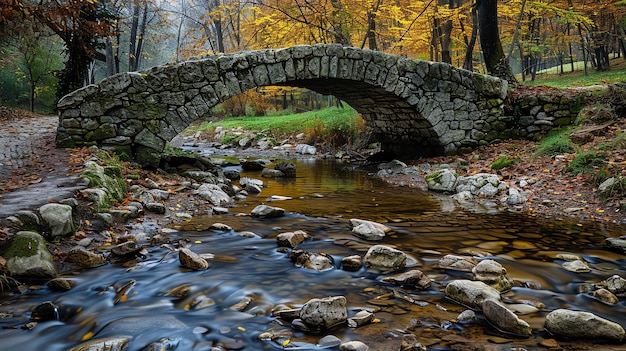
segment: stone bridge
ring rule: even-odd
[[[155,67],[141,72],[122,73],[105,79],[98,84],[87,86],[64,97],[58,103],[60,121],[57,134],[57,146],[64,147],[94,145],[126,153],[145,166],[157,167],[165,144],[195,120],[208,116],[213,106],[250,89],[275,85],[302,87],[324,94],[331,94],[346,102],[360,113],[373,131],[374,138],[382,144],[383,149],[407,158],[438,154],[451,154],[509,136],[508,126],[511,118],[504,115],[503,105],[507,92],[507,83],[497,78],[456,68],[444,63],[413,60],[384,53],[332,44],[318,44],[311,46],[298,46],[205,57],[201,59]]]

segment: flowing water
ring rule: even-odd
[[[419,190],[389,187],[362,172],[352,171],[349,165],[332,161],[298,160],[298,178],[284,181],[264,179],[267,185],[260,196],[241,201],[225,215],[197,217],[169,235],[173,242],[183,238],[192,243],[192,251],[216,255],[207,271],[192,271],[180,266],[177,253],[166,246],[149,247],[147,255],[135,261],[115,263],[66,275],[78,284],[69,292],[55,292],[42,285],[0,301],[0,350],[68,350],[86,340],[118,336],[133,337],[128,350],[142,350],[156,340],[168,340],[157,350],[210,350],[218,344],[227,350],[311,350],[322,336],[332,334],[343,340],[362,340],[373,350],[398,350],[403,333],[414,333],[431,350],[463,348],[459,345],[501,343],[510,348],[542,349],[537,343],[550,336],[542,329],[546,313],[559,307],[590,311],[626,326],[626,306],[623,300],[611,307],[579,291],[587,284],[601,281],[615,274],[625,277],[625,255],[606,249],[605,238],[625,235],[624,228],[610,228],[589,224],[580,225],[560,219],[540,219],[512,213],[471,213],[458,210],[443,210],[440,203]],[[459,324],[454,320],[465,308],[445,298],[441,291],[451,279],[472,279],[472,274],[438,269],[438,260],[445,254],[471,255],[478,259],[488,257],[502,263],[516,286],[503,295],[507,301],[539,301],[546,306],[544,310],[521,315],[535,330],[531,338],[521,339],[499,333],[479,316],[475,323]],[[415,258],[414,268],[420,269],[434,281],[428,290],[405,289],[381,282],[390,273],[364,268],[356,272],[343,271],[339,266],[342,257],[357,254],[363,256],[372,243],[351,235],[349,218],[358,218],[384,223],[394,231],[380,243],[396,247]],[[347,297],[349,316],[364,308],[375,312],[376,322],[359,328],[340,326],[317,336],[293,330],[288,323],[272,316],[272,309],[280,305],[297,307],[310,299],[341,295]],[[288,253],[277,250],[276,234],[303,229],[312,237],[298,248],[333,256],[337,268],[319,273],[297,267],[289,260]],[[58,319],[39,323],[31,330],[20,328],[29,321],[32,308],[49,300],[57,306]],[[589,263],[591,273],[573,273],[562,268],[558,253],[577,254]],[[274,219],[260,219],[242,215],[261,203],[284,208],[287,215]],[[227,224],[234,229],[226,232],[201,230],[216,222]],[[272,340],[260,340],[258,336],[269,330],[276,336]],[[185,296],[179,297],[172,290],[178,287],[189,289]],[[290,196],[292,200],[270,201],[271,195]],[[247,238],[239,234],[248,231],[256,233],[258,238]],[[130,288],[122,299],[117,291],[124,286]],[[242,174],[259,178],[258,173]]]

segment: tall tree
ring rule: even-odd
[[[498,15],[497,0],[476,0],[476,5],[478,20],[480,42],[486,67],[488,73],[506,80],[512,85],[516,85],[517,81],[512,73],[505,55],[503,49],[500,38],[498,22]]]

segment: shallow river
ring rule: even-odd
[[[184,238],[193,243],[192,251],[217,255],[207,271],[191,271],[180,266],[177,253],[166,247],[150,247],[146,256],[134,262],[111,264],[67,275],[79,284],[68,292],[54,292],[43,286],[33,287],[25,293],[0,300],[0,350],[68,350],[86,340],[115,336],[132,336],[129,350],[143,350],[153,342],[167,337],[164,350],[211,350],[212,346],[221,345],[228,350],[253,350],[314,349],[319,338],[330,333],[344,340],[361,340],[370,346],[370,350],[398,350],[403,333],[414,333],[429,350],[471,349],[471,345],[502,344],[503,349],[521,347],[531,350],[545,349],[537,344],[550,336],[543,329],[544,315],[556,308],[587,310],[626,326],[626,307],[624,300],[610,307],[578,291],[587,283],[599,282],[615,274],[625,277],[626,255],[606,249],[605,238],[626,235],[624,228],[609,228],[557,219],[541,219],[510,213],[494,214],[444,210],[439,202],[417,190],[389,187],[362,172],[352,171],[350,165],[326,161],[299,160],[297,165],[298,177],[290,181],[264,180],[267,186],[260,195],[237,203],[226,215],[197,217],[169,235],[174,242]],[[545,310],[519,316],[530,324],[534,331],[532,338],[521,339],[499,333],[479,316],[475,323],[457,324],[454,319],[465,308],[445,298],[441,290],[452,279],[472,279],[472,274],[438,269],[438,260],[445,254],[471,255],[478,259],[488,257],[502,263],[516,287],[502,296],[508,301],[537,300],[545,304]],[[400,288],[380,281],[387,273],[363,268],[356,272],[343,271],[339,266],[342,257],[357,254],[362,256],[373,243],[359,239],[350,233],[349,218],[360,218],[384,223],[394,230],[381,244],[397,247],[415,258],[415,267],[431,277],[433,285],[424,291]],[[310,299],[338,295],[346,296],[350,316],[362,309],[375,311],[376,323],[356,328],[341,326],[320,335],[312,335],[290,329],[289,324],[273,317],[270,311],[279,304],[297,307]],[[298,248],[332,255],[337,269],[318,273],[295,267],[286,253],[278,251],[275,238],[278,233],[303,229],[312,237]],[[59,320],[39,323],[32,331],[20,328],[29,320],[31,308],[49,300],[58,306]],[[560,252],[580,255],[591,267],[590,273],[572,273],[560,267],[563,261],[555,258]],[[288,214],[278,219],[259,219],[241,215],[261,203],[284,208]],[[233,232],[197,231],[215,222],[228,224]],[[136,282],[125,298],[115,303],[116,290],[132,281]],[[173,297],[172,288],[187,286],[190,292],[184,297]],[[273,340],[259,340],[258,335],[269,330],[278,336]],[[290,196],[291,200],[267,202],[271,195]],[[247,231],[255,232],[261,238],[245,238],[238,234]],[[257,172],[247,176],[261,178]],[[612,349],[626,347],[612,344]],[[413,303],[399,296],[409,297]]]

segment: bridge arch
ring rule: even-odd
[[[228,54],[154,67],[144,71],[117,74],[64,96],[58,103],[59,125],[57,132],[57,147],[93,145],[125,152],[145,166],[157,167],[165,144],[196,120],[207,115],[212,107],[249,89],[273,85],[303,87],[344,100],[361,114],[385,149],[406,157],[450,153],[491,141],[502,136],[506,128],[503,106],[507,88],[506,81],[456,68],[444,63],[414,60],[384,53],[332,44],[317,44]]]

